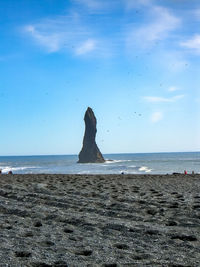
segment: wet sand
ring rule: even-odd
[[[128,266],[200,266],[200,175],[70,175],[0,175],[0,266],[29,266],[34,267],[63,266],[103,266],[107,267]]]

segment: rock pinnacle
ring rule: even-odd
[[[96,127],[97,122],[93,111],[89,106],[84,116],[85,126],[85,132],[83,141],[83,145],[82,149],[79,154],[79,159],[78,163],[101,163],[105,162],[105,161],[96,143],[95,139],[97,130]]]

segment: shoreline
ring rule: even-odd
[[[50,266],[70,267],[101,266],[199,266],[200,240],[200,174],[161,175],[145,174],[134,175],[130,174],[118,175],[103,174],[99,175],[68,174],[18,174],[8,175],[3,173],[0,177],[0,226],[1,230],[0,259],[2,266],[31,266],[35,267]]]
[[[16,178],[20,176],[21,177],[29,177],[34,178],[38,177],[51,176],[59,178],[59,177],[66,178],[78,177],[83,178],[96,178],[107,177],[114,178],[114,177],[119,179],[124,178],[132,179],[143,178],[168,178],[173,179],[178,178],[176,179],[185,178],[200,178],[200,173],[193,173],[195,174],[190,173],[184,174],[185,173],[180,173],[154,174],[143,174],[145,173],[131,174],[126,173],[118,174],[91,174],[93,173],[82,174],[76,173],[78,174],[72,173],[73,174],[59,173],[21,173],[23,174],[15,173],[10,174],[8,173],[1,173],[0,176],[0,180],[2,176],[3,177],[14,177]]]
[[[116,173],[110,174],[96,174],[88,173],[84,174],[74,173],[70,174],[62,173],[14,173],[10,174],[6,173],[0,173],[0,178],[8,177],[17,179],[21,177],[26,177],[37,178],[35,177],[45,178],[45,179],[50,177],[53,178],[65,178],[78,177],[85,178],[87,179],[88,177],[93,178],[112,177],[110,178],[130,178],[147,177],[152,178],[156,177],[165,178],[179,178],[177,179],[184,178],[192,178],[200,177],[200,173],[196,173],[194,174],[190,173],[184,174],[185,173],[181,173],[153,174],[148,173],[146,174],[142,173],[134,174],[125,173],[119,174],[114,174]],[[1,183],[1,179],[0,180]]]

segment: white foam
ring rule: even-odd
[[[106,159],[105,162],[106,164],[110,164],[122,162],[128,162],[132,160],[112,160]]]
[[[10,171],[14,172],[15,171],[22,171],[26,169],[30,169],[35,168],[37,167],[15,167],[7,166],[5,167],[0,167],[0,168],[2,171],[2,173],[8,173]]]
[[[139,168],[139,172],[140,171],[148,173],[152,171],[153,170],[145,166],[143,166]]]

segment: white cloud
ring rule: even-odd
[[[29,25],[24,27],[24,31],[31,35],[32,37],[37,43],[46,48],[49,53],[54,52],[55,52],[61,49],[63,41],[62,37],[60,33],[53,33],[43,32],[43,33],[36,29],[35,26],[31,25]]]
[[[127,42],[129,46],[132,45],[139,44],[145,48],[146,47],[152,46],[155,42],[166,38],[170,35],[168,34],[173,31],[179,27],[181,23],[181,20],[174,15],[166,8],[158,6],[153,6],[151,9],[151,13],[153,20],[153,22],[147,23],[144,25],[138,28],[133,28],[130,32],[129,30],[128,35]]]
[[[156,123],[161,120],[163,119],[163,113],[161,112],[154,112],[151,116],[150,120],[152,121],[150,122]]]
[[[88,7],[89,8],[94,9],[98,9],[103,7],[103,2],[101,2],[97,0],[76,0],[74,1],[80,4],[82,4]]]
[[[141,6],[147,6],[151,4],[152,2],[152,0],[124,0],[125,5],[128,10],[129,10],[140,7]]]
[[[145,7],[149,6],[152,4],[153,0],[71,0],[73,4],[74,3],[87,8],[89,12],[93,12],[95,13],[101,11],[113,11],[116,7],[125,8],[126,10],[130,10],[144,6]]]
[[[95,50],[96,46],[96,41],[92,39],[88,39],[87,41],[83,42],[80,46],[76,48],[76,53],[77,55],[81,55],[86,54],[94,50]]]
[[[156,57],[154,59],[155,63],[160,66],[164,67],[164,69],[167,69],[167,72],[172,73],[170,72],[174,73],[183,71],[188,67],[189,63],[187,59],[185,57],[184,53],[181,52],[183,51],[172,50],[168,50],[164,49],[166,50],[161,50],[156,53]]]
[[[48,53],[63,52],[67,51],[76,55],[80,55],[92,53],[93,56],[104,57],[120,54],[127,49],[133,53],[133,46],[136,45],[139,50],[153,44],[158,40],[168,37],[169,33],[178,27],[180,20],[176,17],[166,8],[153,5],[151,0],[78,0],[70,0],[73,3],[71,13],[65,16],[56,16],[52,18],[43,19],[36,23],[32,23],[23,27],[23,33],[31,39],[35,44],[39,46]],[[136,2],[142,6],[142,10],[147,10],[147,18],[150,13],[150,24],[138,22],[140,27],[132,26],[125,20],[113,20],[112,17],[102,16],[99,15],[95,17],[95,23],[93,23],[92,16],[90,10],[105,11],[116,3],[117,8],[125,7],[125,3],[130,5]],[[170,69],[177,68],[181,68],[185,66],[185,62],[177,60]],[[157,57],[161,64],[172,62],[172,60],[163,60],[163,57]],[[81,6],[88,8],[82,13],[81,10]],[[77,9],[79,13],[75,12]],[[170,57],[174,59],[174,56]]]
[[[131,55],[136,56],[143,56],[147,55],[145,59],[145,60],[149,65],[149,63],[156,68],[160,68],[160,70],[164,71],[169,74],[167,75],[172,75],[186,71],[187,71],[187,69],[190,65],[190,61],[186,57],[187,53],[183,53],[182,49],[178,49],[173,47],[174,46],[167,47],[169,46],[165,46],[165,41],[163,42],[164,46],[163,45],[155,47],[154,48],[153,50],[149,49],[144,50],[144,46],[143,46],[141,51],[140,49],[142,45],[137,47],[129,47],[128,53]]]
[[[193,12],[196,18],[199,19],[200,19],[200,9],[195,9],[197,10],[193,10],[195,11]]]
[[[155,103],[164,102],[168,103],[173,102],[175,102],[180,99],[184,97],[184,95],[179,95],[169,98],[162,97],[152,96],[145,96],[144,99],[148,102]]]
[[[82,6],[87,8],[88,11],[92,13],[94,12],[94,13],[105,10],[111,7],[114,7],[114,4],[116,4],[116,1],[108,0],[110,1],[104,0],[75,0],[72,2],[74,2]]]
[[[63,50],[68,50],[72,52],[77,55],[81,55],[96,50],[96,43],[95,39],[90,37],[93,35],[88,26],[83,24],[79,16],[76,13],[69,16],[58,16],[53,19],[49,19],[43,20],[37,24],[27,25],[23,27],[23,31],[26,35],[31,37],[34,42],[41,47],[47,52],[50,53],[57,52]]]
[[[177,91],[181,89],[175,86],[172,86],[168,88],[168,91],[171,92]]]
[[[194,37],[184,42],[181,42],[180,44],[181,46],[192,50],[197,53],[200,53],[200,34],[195,34],[197,35],[193,36]]]

